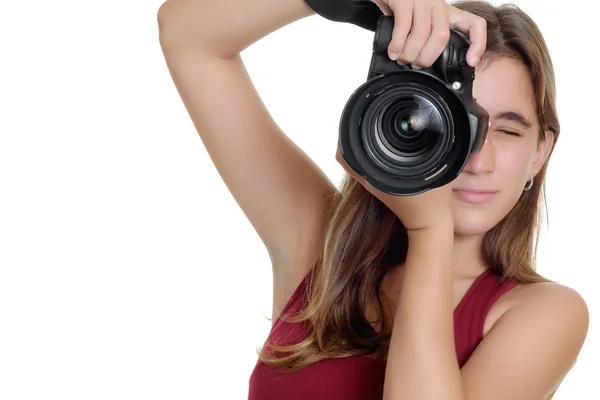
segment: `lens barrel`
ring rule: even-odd
[[[471,128],[468,114],[459,97],[438,79],[418,70],[403,70],[370,80],[357,89],[349,99],[342,113],[340,125],[340,149],[346,161],[370,183],[384,192],[397,195],[413,195],[448,183],[457,176],[469,154]]]

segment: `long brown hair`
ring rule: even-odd
[[[404,263],[408,244],[405,228],[395,214],[354,179],[345,173],[339,192],[334,200],[322,254],[307,279],[306,306],[296,316],[280,316],[287,321],[307,324],[310,328],[304,340],[289,346],[279,346],[269,342],[260,350],[259,357],[265,364],[281,368],[283,372],[293,372],[313,363],[324,359],[373,354],[391,335],[391,326],[383,317],[383,306],[379,291],[382,280],[391,269]],[[521,61],[530,71],[537,107],[540,130],[540,140],[544,140],[544,130],[552,131],[557,139],[560,129],[556,108],[556,93],[553,67],[546,44],[537,26],[531,18],[513,4],[496,6],[484,1],[459,1],[452,5],[484,18],[487,23],[487,48],[484,58],[509,57]],[[516,205],[505,218],[485,235],[482,245],[483,260],[502,279],[512,279],[521,283],[549,281],[535,272],[535,257],[541,223],[545,221],[545,187],[546,163],[536,177],[530,190],[524,192]],[[380,329],[376,330],[366,318],[366,309],[373,299],[379,305]]]

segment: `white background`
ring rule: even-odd
[[[0,394],[1,400],[40,399],[241,399],[247,396],[248,379],[256,360],[256,350],[270,329],[271,297],[271,269],[266,251],[217,174],[175,90],[159,47],[156,14],[162,0],[81,2],[63,0],[18,2],[2,0],[0,7]],[[595,190],[600,134],[596,94],[600,92],[598,76],[597,15],[584,9],[593,3],[528,0],[516,2],[540,24],[556,66],[562,134],[550,165],[548,183],[550,226],[540,250],[540,273],[578,290],[589,303],[592,327],[578,362],[554,399],[600,399],[600,389],[594,380],[599,366],[598,228],[600,217]],[[332,23],[315,16],[288,26],[248,49],[243,56],[261,94],[279,124],[325,171],[337,183],[343,170],[334,160],[338,116],[349,94],[366,78],[373,33],[352,26]]]

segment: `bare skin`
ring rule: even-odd
[[[267,111],[244,67],[239,53],[257,40],[286,25],[314,14],[302,0],[230,0],[226,2],[203,0],[169,0],[161,6],[158,17],[161,46],[172,78],[205,147],[227,187],[262,240],[271,257],[273,272],[273,317],[274,321],[319,254],[327,223],[327,207],[336,189],[323,172],[301,149],[286,136]],[[587,331],[587,310],[583,301],[573,290],[553,283],[518,286],[501,298],[492,308],[486,321],[486,337],[460,374],[460,382],[452,383],[453,387],[461,386],[473,398],[486,398],[491,392],[506,399],[519,398],[522,393],[535,393],[536,399],[549,398],[575,360]],[[499,221],[518,199],[526,181],[537,173],[547,156],[544,146],[538,146],[533,126],[528,130],[502,118],[495,118],[487,147],[470,160],[464,171],[454,184],[457,189],[472,185],[486,185],[498,191],[491,202],[475,207],[458,199],[448,190],[455,233],[451,252],[452,295],[448,297],[456,306],[476,276],[485,269],[476,252],[483,233]],[[504,85],[503,95],[492,85],[506,74],[510,75],[508,82],[524,78],[519,66],[500,62],[479,73],[475,82],[478,101],[494,115],[509,106],[532,118],[529,92]],[[385,290],[393,304],[402,293],[402,279],[392,276]],[[405,384],[418,384],[421,380],[404,382],[400,373],[396,381],[386,380],[386,386],[395,393]],[[533,386],[527,378],[527,372],[542,369],[548,377]],[[425,65],[434,61],[433,52],[427,57],[414,52],[416,42],[412,39],[411,52]],[[457,24],[466,23],[470,17],[457,13]],[[430,254],[424,240],[420,255]],[[503,360],[514,366],[511,370],[502,368]],[[402,54],[401,59],[410,63],[411,54]],[[520,137],[507,134],[506,130],[519,131]],[[567,323],[571,324],[569,333],[560,329]],[[429,0],[414,4],[440,5]],[[524,374],[514,376],[518,366]],[[429,304],[431,311],[442,304]],[[388,199],[393,210],[395,199]]]
[[[478,250],[485,232],[498,222],[517,201],[523,189],[519,183],[529,167],[534,175],[548,156],[550,142],[537,144],[538,127],[535,122],[529,128],[517,121],[493,117],[487,147],[470,159],[462,174],[452,185],[456,188],[462,188],[468,185],[499,190],[490,202],[475,205],[466,203],[455,196],[452,203],[452,209],[455,222],[455,235],[453,271],[453,310],[458,305],[473,282],[487,267],[479,257]],[[479,69],[474,85],[474,93],[479,102],[494,116],[508,109],[515,110],[529,120],[535,121],[534,104],[531,85],[526,69],[516,61],[508,59],[499,59],[489,63],[484,63]],[[563,291],[568,296],[572,294],[570,289],[562,285],[549,283],[533,283],[516,287],[498,299],[487,314],[482,335],[487,336],[499,320],[512,309],[552,296],[561,296]],[[402,288],[404,269],[398,268],[390,273],[383,281],[381,291],[387,303],[385,314],[392,322]],[[387,358],[388,347],[384,346],[375,358]],[[553,391],[546,399],[551,399],[557,391]],[[374,312],[370,317],[376,321],[377,317]]]

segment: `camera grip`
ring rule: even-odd
[[[315,13],[328,20],[336,22],[349,23],[374,32],[380,17],[384,14],[377,5],[369,0],[305,0],[305,2]]]

